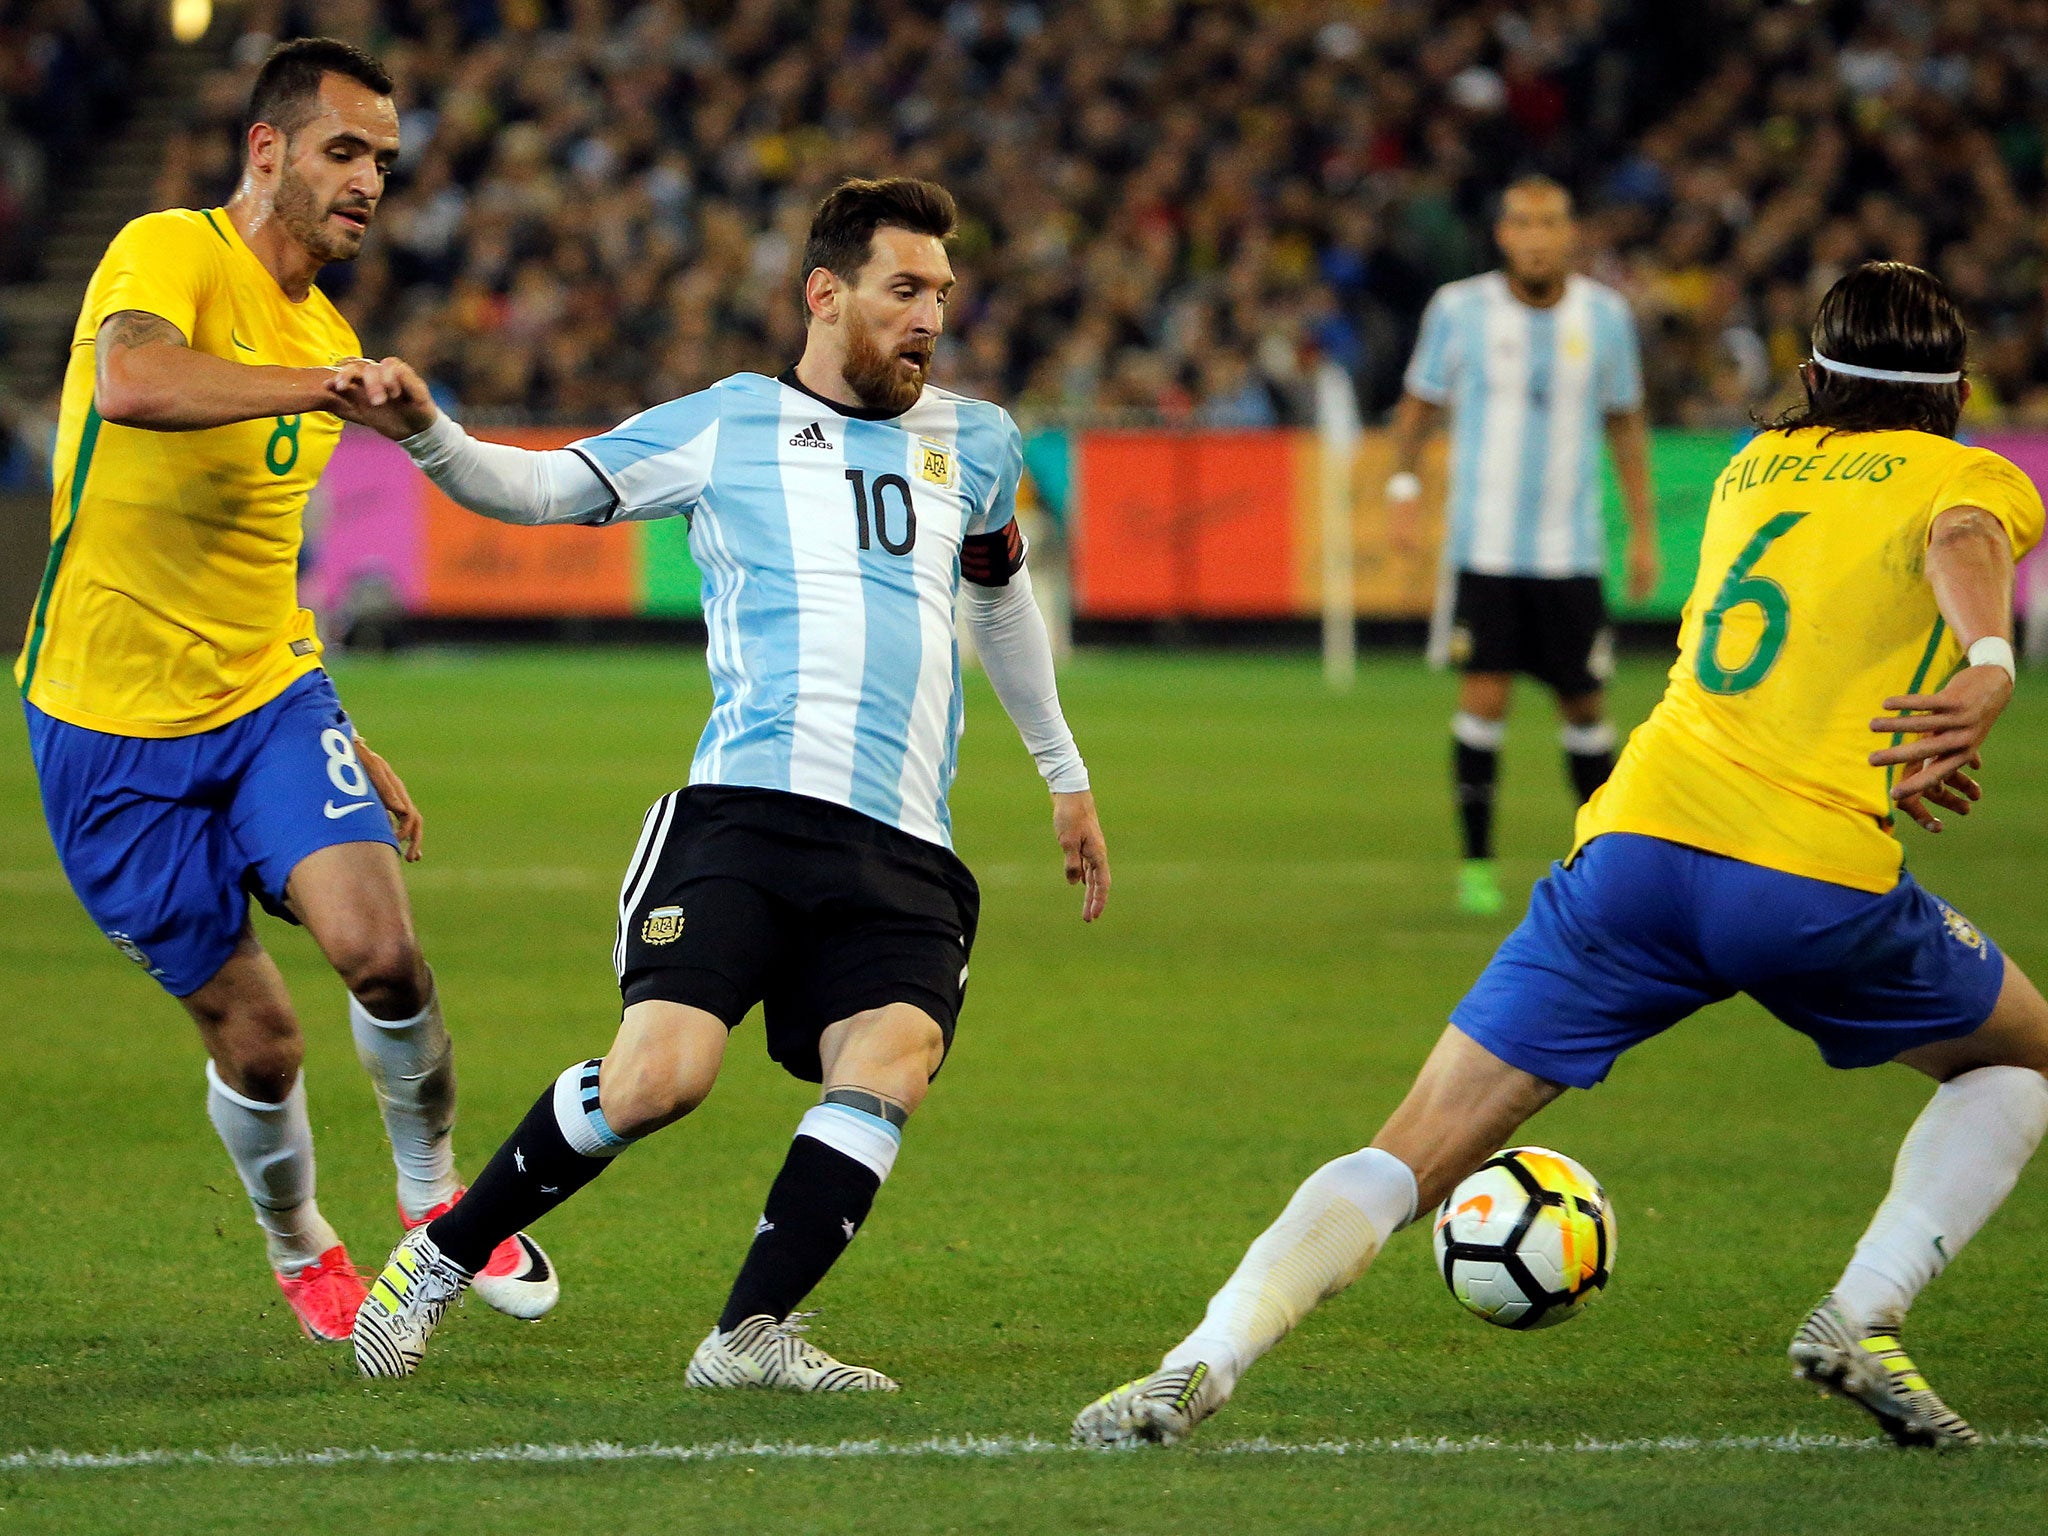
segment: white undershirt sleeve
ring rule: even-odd
[[[1036,763],[1050,791],[1061,794],[1088,790],[1087,769],[1059,705],[1050,638],[1032,593],[1028,568],[1020,568],[1003,587],[989,587],[963,582],[966,619],[988,678]]]
[[[611,489],[585,457],[570,449],[538,451],[478,441],[444,413],[428,429],[400,443],[414,463],[451,499],[479,515],[510,524],[535,525],[596,521],[616,503]]]

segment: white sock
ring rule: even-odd
[[[1390,1153],[1369,1147],[1324,1164],[1301,1185],[1278,1219],[1254,1241],[1237,1268],[1211,1301],[1200,1326],[1163,1358],[1162,1369],[1206,1361],[1226,1397],[1243,1371],[1284,1337],[1316,1304],[1348,1287],[1363,1274],[1388,1236],[1413,1218],[1418,1193],[1413,1171]]]
[[[401,1020],[377,1020],[351,995],[349,1005],[351,1029],[359,1058],[372,1080],[396,1165],[398,1201],[410,1221],[454,1196],[458,1186],[450,1135],[454,1118],[455,1090],[451,1043],[444,1026],[436,991],[417,1015]]]
[[[2048,1079],[2026,1068],[1994,1065],[1964,1073],[1941,1086],[1911,1128],[1897,1156],[1889,1192],[1871,1222],[1833,1293],[1843,1310],[1864,1326],[1895,1329],[1921,1290],[1940,1273],[2006,1199],[2048,1127]]]
[[[302,1073],[282,1103],[266,1103],[243,1096],[224,1085],[211,1061],[206,1066],[209,1117],[227,1150],[246,1189],[258,1224],[265,1233],[268,1256],[274,1270],[293,1277],[341,1240],[317,1209],[312,1138]]]

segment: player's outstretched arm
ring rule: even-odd
[[[985,672],[1052,792],[1055,832],[1063,853],[1067,882],[1084,886],[1083,921],[1092,922],[1104,912],[1111,881],[1107,850],[1083,760],[1060,707],[1049,635],[1032,593],[1028,568],[1022,564],[1022,540],[1016,540],[1011,559],[991,549],[963,555],[963,567],[973,558],[980,571],[963,583],[966,618]],[[1015,536],[1013,523],[1001,533],[977,537],[999,542]],[[1009,571],[1000,584],[989,584],[1000,571]]]
[[[401,444],[418,467],[453,501],[480,515],[508,523],[530,525],[584,522],[614,507],[613,493],[585,458],[569,450],[536,451],[476,441],[435,406],[427,386],[415,370],[398,358],[364,361],[337,368],[330,386],[330,409],[347,420],[364,425]]]
[[[192,349],[178,327],[162,317],[142,310],[121,310],[106,318],[95,335],[95,404],[102,419],[115,425],[162,431],[191,431],[243,421],[329,409],[331,369],[246,365]]]
[[[1870,755],[1871,765],[1907,767],[1891,790],[1893,801],[1929,832],[1940,832],[1942,824],[1924,801],[1964,815],[1982,791],[1967,771],[1981,766],[1981,747],[2014,692],[2011,636],[2015,553],[2005,528],[1990,512],[1966,505],[1942,512],[1931,525],[1924,569],[1943,618],[1964,648],[1968,662],[1938,693],[1888,697],[1883,707],[1898,713],[1872,720],[1871,730],[1896,737],[1912,735]]]

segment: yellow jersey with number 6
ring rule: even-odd
[[[91,280],[72,340],[56,443],[50,553],[15,674],[26,698],[40,710],[75,725],[126,736],[177,737],[216,728],[263,705],[320,663],[312,615],[298,605],[296,579],[305,505],[338,440],[342,423],[327,413],[281,416],[188,432],[146,430],[105,423],[95,407],[95,344],[101,323],[120,311],[144,311],[174,324],[195,350],[243,364],[326,366],[359,351],[351,328],[317,287],[301,302],[291,302],[221,209],[162,211],[134,220],[114,239]]]
[[[1696,582],[1684,611],[1679,653],[1661,703],[1631,736],[1609,781],[1580,809],[1573,852],[1604,832],[1642,833],[1783,871],[1879,893],[1896,885],[1903,851],[1893,835],[1888,772],[1866,761],[1887,740],[1868,729],[1888,696],[1939,689],[1962,659],[1925,578],[1924,555],[1931,524],[1940,513],[1959,506],[1981,507],[2003,526],[2018,558],[2042,536],[2043,501],[2030,479],[1999,455],[1917,430],[1849,433],[1806,430],[1760,433],[1722,472],[1712,493]]]

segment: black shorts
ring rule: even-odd
[[[856,1013],[894,1003],[914,1004],[938,1022],[951,1048],[978,918],[979,887],[953,852],[837,804],[780,791],[699,784],[665,796],[650,809],[621,892],[615,962],[625,1005],[656,999],[704,1009],[732,1028],[762,1002],[770,1056],[799,1080],[821,1081],[819,1037],[827,1027]]]
[[[1490,575],[1461,571],[1457,574],[1449,659],[1463,671],[1475,673],[1523,673],[1538,679],[1567,699],[1598,691],[1612,671],[1613,646],[1600,578],[1594,577],[1552,578]]]

